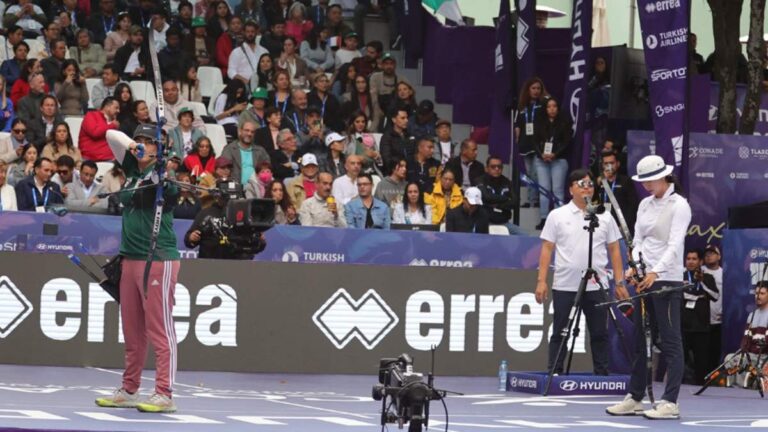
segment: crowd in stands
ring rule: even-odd
[[[45,210],[58,203],[73,211],[120,212],[120,207],[98,193],[119,191],[125,180],[106,142],[107,130],[119,130],[131,137],[136,127],[157,122],[157,105],[149,43],[157,49],[166,122],[163,129],[169,167],[176,180],[211,188],[222,178],[241,182],[248,197],[274,199],[278,204],[277,223],[325,226],[388,229],[392,224],[441,225],[452,231],[488,232],[489,224],[509,225],[512,233],[523,232],[509,222],[516,198],[510,180],[502,175],[500,158],[477,161],[477,143],[465,137],[453,137],[450,122],[437,117],[433,101],[418,99],[413,85],[397,72],[397,61],[381,41],[365,39],[363,19],[369,13],[381,14],[390,25],[389,49],[400,44],[392,1],[360,1],[352,6],[326,0],[244,0],[234,7],[222,0],[178,1],[71,0],[13,1],[3,3],[0,43],[0,130],[8,133],[0,137],[1,210]],[[175,217],[189,218],[213,202],[208,195],[185,192],[175,204]],[[209,98],[202,95],[201,67],[220,75],[223,89]],[[70,118],[82,118],[79,131],[72,130]],[[352,27],[344,21],[344,14],[352,18]],[[213,133],[223,128],[224,137]]]

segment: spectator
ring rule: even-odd
[[[446,214],[448,210],[458,207],[463,204],[463,196],[460,187],[456,184],[454,172],[447,168],[440,173],[440,181],[434,184],[432,192],[424,192],[425,203],[431,206],[432,210],[432,223],[436,225],[445,222]]]
[[[336,97],[329,93],[330,85],[330,80],[323,72],[314,76],[314,88],[308,93],[308,104],[319,108],[323,122],[326,126],[335,131],[339,131],[343,129],[344,125],[341,114],[341,107],[339,102]]]
[[[265,109],[268,98],[268,93],[266,88],[260,87],[255,87],[250,98],[251,107],[243,111],[240,115],[238,121],[238,127],[242,125],[245,121],[250,121],[260,126],[258,127],[263,129],[267,124],[265,117]]]
[[[292,94],[290,74],[284,70],[277,70],[275,73],[275,84],[274,82],[275,89],[270,95],[270,100],[274,99],[274,105],[280,112],[283,117],[287,113],[285,112],[292,108],[292,103],[291,96]]]
[[[351,61],[362,56],[358,48],[358,35],[354,32],[349,32],[343,36],[343,46],[335,52],[335,65],[337,68],[344,64],[353,62]]]
[[[292,107],[285,115],[285,117],[290,124],[290,128],[296,133],[307,133],[307,119],[308,97],[306,92],[299,88],[294,87],[290,98]]]
[[[327,149],[327,153],[325,155],[320,161],[320,171],[330,173],[334,180],[339,178],[347,173],[346,168],[346,156],[344,152],[345,146],[345,138],[337,133],[331,133],[326,137],[325,141]]]
[[[733,370],[738,371],[736,377],[727,376],[727,386],[732,385],[734,380],[746,387],[749,382],[750,375],[754,373],[750,368],[745,368],[747,361],[742,360],[741,352],[747,354],[750,364],[760,367],[762,360],[764,365],[766,331],[768,327],[768,280],[759,280],[755,285],[754,291],[755,303],[755,309],[747,315],[747,322],[739,346],[741,353],[732,353],[725,356],[725,365],[727,372]],[[753,374],[752,379],[760,378],[756,385],[762,385],[763,376]]]
[[[7,183],[7,179],[9,171],[8,165],[4,160],[0,159],[0,212],[7,211],[17,211],[17,202],[14,187]]]
[[[287,191],[287,195],[294,207],[300,208],[305,200],[314,196],[318,170],[318,161],[314,154],[308,153],[301,157],[301,173],[297,176],[289,181],[286,186]]]
[[[477,180],[485,173],[482,163],[476,160],[478,149],[477,143],[470,139],[466,139],[461,143],[460,150],[460,155],[451,159],[446,163],[446,167],[452,170],[455,174],[457,184],[464,189],[477,184]]]
[[[542,98],[547,95],[543,82],[540,78],[534,77],[525,82],[521,90],[518,107],[518,113],[514,122],[514,132],[518,150],[524,161],[526,174],[533,180],[537,181],[537,173],[534,164],[536,157],[536,132],[535,127],[539,124],[535,120],[546,115],[542,106]],[[520,206],[525,208],[538,206],[539,200],[539,194],[534,185],[529,185],[527,195],[527,202]]]
[[[407,180],[410,182],[416,182],[419,186],[421,190],[429,192],[431,188],[435,183],[440,170],[440,163],[432,157],[434,150],[434,143],[429,137],[424,136],[417,138],[417,149],[413,158],[407,160]]]
[[[95,162],[89,160],[85,160],[80,167],[80,173],[79,178],[75,178],[73,182],[66,185],[69,191],[65,203],[67,207],[70,211],[81,212],[88,212],[96,210],[106,211],[108,206],[108,202],[107,198],[99,198],[98,194],[106,192],[105,187],[95,180],[98,168]]]
[[[103,64],[101,71],[101,80],[92,87],[90,97],[93,107],[100,106],[104,99],[111,96],[116,98],[121,108],[122,108],[124,103],[116,92],[118,84],[121,83],[118,72],[112,63]],[[130,87],[128,87],[129,91],[130,96]]]
[[[14,106],[12,100],[6,95],[8,94],[5,79],[0,75],[0,131],[7,132],[9,131],[12,123],[15,118]]]
[[[166,46],[158,52],[158,60],[161,70],[162,76],[172,78],[179,81],[186,77],[189,69],[193,64],[194,59],[189,52],[183,49],[181,42],[181,31],[177,28],[173,27],[168,29],[166,33]]]
[[[184,106],[179,112],[178,116],[179,120],[179,124],[169,132],[169,146],[171,150],[171,154],[174,154],[183,159],[192,152],[194,146],[204,135],[200,130],[193,128],[194,112],[190,109]],[[236,129],[233,135],[236,135]]]
[[[684,304],[682,308],[681,322],[682,326],[685,364],[693,369],[693,385],[703,385],[707,374],[710,370],[710,302],[718,300],[720,295],[715,280],[712,275],[702,272],[703,254],[700,250],[690,250],[686,253],[685,264],[685,271],[682,278],[692,285],[684,289],[683,296]]]
[[[341,37],[353,31],[343,20],[342,9],[340,4],[334,4],[327,7],[326,26],[329,31],[331,37]]]
[[[93,42],[100,45],[104,45],[108,34],[114,31],[118,28],[118,23],[119,19],[115,9],[116,0],[99,0],[99,11],[91,15],[87,22],[86,27],[90,31],[93,36]]]
[[[371,96],[367,78],[361,75],[354,77],[354,87],[351,92],[345,93],[343,97],[344,104],[342,108],[342,115],[346,118],[352,119],[358,114],[351,114],[359,112],[366,116],[366,128],[370,127],[368,123],[373,117],[381,115],[373,104],[373,100]]]
[[[359,74],[367,78],[373,73],[379,70],[379,66],[378,65],[382,55],[383,49],[382,42],[374,40],[367,43],[365,49],[365,53],[362,57],[355,58],[352,62]]]
[[[36,147],[30,143],[22,147],[21,156],[18,160],[15,165],[13,165],[9,171],[8,180],[8,184],[15,187],[21,180],[33,174],[34,172],[34,166],[39,154]]]
[[[165,111],[166,123],[164,127],[164,131],[169,131],[178,125],[178,113],[181,109],[186,108],[193,109],[191,105],[182,97],[179,94],[179,89],[177,83],[171,79],[166,78],[163,81],[162,87]],[[155,101],[150,108],[150,117],[154,123],[157,121],[156,116],[157,110]],[[204,130],[204,124],[201,118],[195,117],[193,124],[195,128]]]
[[[437,137],[434,158],[440,161],[443,166],[452,158],[456,148],[456,143],[453,142],[451,136],[451,121],[441,119],[436,121],[436,127],[435,132]]]
[[[330,47],[327,42],[328,38],[328,30],[323,27],[315,26],[309,33],[306,39],[300,43],[300,56],[311,70],[318,74],[320,74],[333,71],[335,66],[335,57]]]
[[[134,102],[131,88],[129,84],[124,82],[119,82],[116,86],[113,93],[114,97],[118,100],[119,108],[118,120],[121,124],[126,123],[127,120],[132,119],[133,113],[133,104]]]
[[[187,69],[178,80],[177,85],[182,98],[190,102],[197,102],[202,103],[203,100],[200,91],[200,81],[198,78],[197,70],[198,66],[191,61],[183,67]]]
[[[249,179],[244,188],[245,196],[250,199],[255,198],[259,199],[264,198],[268,185],[274,180],[270,162],[262,162],[256,167],[256,171]]]
[[[275,222],[278,224],[300,225],[297,212],[288,195],[282,182],[274,180],[270,183],[264,198],[275,200],[276,205],[275,208]]]
[[[195,4],[194,9],[194,16],[204,18],[207,22],[215,13],[215,8],[217,1],[215,0],[200,0]]]
[[[62,39],[55,39],[50,42],[50,56],[46,57],[41,60],[42,72],[46,82],[50,88],[54,88],[57,81],[61,77],[65,64],[67,49],[66,42]],[[78,64],[74,62],[76,69]]]
[[[222,155],[227,161],[231,161],[233,165],[231,173],[231,178],[244,185],[254,172],[259,163],[264,162],[269,162],[270,158],[266,150],[262,147],[258,145],[254,145],[254,134],[256,130],[256,125],[251,122],[245,122],[238,131],[238,139],[231,142],[222,150]]]
[[[261,128],[256,131],[255,139],[255,143],[264,149],[268,154],[278,150],[276,137],[278,133],[283,127],[283,123],[281,113],[277,108],[271,106],[264,109],[264,115],[266,122],[266,126]],[[249,120],[245,120],[240,127],[246,122]],[[259,123],[253,122],[254,126]]]
[[[285,22],[282,18],[272,19],[270,31],[260,39],[260,45],[266,49],[272,58],[278,58],[283,50],[284,41],[286,37],[285,30]]]
[[[181,33],[182,39],[184,39],[192,33],[192,23],[194,11],[194,6],[187,0],[181,0],[178,4],[177,14],[171,17],[171,26],[179,29]]]
[[[309,106],[306,111],[306,130],[302,131],[298,134],[299,142],[299,150],[301,154],[312,153],[319,157],[325,153],[326,149],[323,137],[327,135],[331,131],[324,126],[321,116],[321,109],[315,106]]]
[[[146,80],[153,76],[151,69],[151,62],[148,50],[148,45],[144,40],[144,35],[141,27],[134,25],[130,27],[130,33],[129,41],[115,51],[114,63],[123,80],[127,81],[140,80]]]
[[[76,34],[79,28],[72,21],[70,17],[65,12],[61,12],[50,21],[59,25],[59,38],[63,39],[68,47],[73,47],[77,45]],[[69,49],[67,49],[67,58],[71,58]]]
[[[66,122],[57,122],[52,132],[48,138],[42,152],[42,157],[47,158],[56,163],[61,155],[68,155],[74,160],[75,165],[79,167],[83,159],[80,149],[75,147],[72,138],[69,126]]]
[[[349,125],[347,129],[347,140],[348,144],[347,153],[361,156],[363,159],[363,172],[383,171],[383,161],[381,155],[377,149],[374,135],[368,131],[367,126],[369,123],[367,116],[362,112],[356,112],[350,119]]]
[[[28,130],[30,141],[36,146],[41,149],[44,144],[46,139],[53,130],[55,124],[59,122],[63,122],[63,118],[58,114],[56,97],[45,95],[37,109],[38,115],[28,123]],[[23,97],[21,104],[25,102]]]
[[[193,220],[202,209],[200,201],[192,191],[188,188],[181,187],[179,190],[179,196],[173,208],[174,218],[181,219]],[[176,173],[176,179],[179,183],[186,184],[192,184],[189,173],[183,172]]]
[[[10,134],[6,137],[0,138],[0,161],[10,164],[18,160],[22,154],[23,148],[28,142],[26,138],[27,127],[25,122],[19,118],[14,118],[10,123]]]
[[[162,51],[167,44],[167,32],[170,28],[170,26],[167,22],[166,14],[164,10],[156,7],[151,13],[151,23],[148,31],[153,33],[156,52]]]
[[[357,73],[356,68],[351,64],[344,64],[336,70],[335,77],[330,92],[340,100],[343,100],[343,95],[347,93],[354,94],[355,89],[354,86]]]
[[[26,96],[22,97],[18,102],[16,111],[19,118],[23,119],[28,126],[32,120],[40,118],[40,105],[43,99],[46,95],[45,89],[46,87],[44,77],[38,73],[33,73],[29,79],[29,91]]]
[[[385,202],[394,211],[397,204],[401,204],[408,193],[406,180],[407,168],[407,162],[401,158],[396,158],[396,166],[392,168],[390,176],[383,178],[376,187],[374,196],[378,199]],[[402,194],[405,189],[405,196]],[[397,223],[405,223],[403,222],[394,222]],[[415,184],[415,182],[410,182]],[[431,221],[431,216],[429,220]]]
[[[106,192],[112,193],[118,191],[122,188],[126,181],[125,174],[120,165],[120,164],[115,161],[111,169],[105,173],[101,180],[101,184],[102,184]]]
[[[371,95],[373,99],[373,105],[380,110],[373,118],[375,128],[379,128],[380,124],[383,119],[383,113],[388,113],[387,109],[391,106],[392,102],[396,95],[395,90],[399,82],[408,82],[405,78],[397,76],[395,71],[396,67],[396,61],[389,53],[385,53],[381,59],[381,71],[371,74],[369,81]]]
[[[688,39],[689,63],[691,70],[691,74],[699,74],[704,73],[704,59],[702,55],[697,52],[697,34],[690,32],[688,35]]]
[[[85,12],[79,4],[79,2],[74,0],[62,0],[59,5],[57,5],[52,8],[51,21],[56,17],[62,16],[62,13],[70,19],[73,25],[79,28],[85,26]],[[87,9],[90,11],[90,4]]]
[[[320,172],[317,177],[317,182],[314,196],[304,201],[299,210],[299,219],[302,226],[338,227],[342,228],[346,227],[346,219],[344,215],[344,206],[331,196],[331,186],[333,179],[330,173]]]
[[[273,0],[268,7],[267,14],[269,20],[273,21],[277,19],[288,20],[289,18],[289,10],[292,0]]]
[[[138,100],[131,103],[130,113],[130,117],[120,122],[120,130],[130,137],[126,131],[135,130],[140,125],[152,124],[152,120],[150,117],[148,105],[144,100]]]
[[[249,85],[252,75],[258,71],[259,60],[262,55],[268,52],[266,49],[258,44],[256,38],[258,34],[258,25],[250,21],[244,24],[244,41],[238,48],[233,50],[229,59],[227,73],[230,79],[236,79],[240,81],[245,85]]]
[[[16,25],[12,25],[5,30],[7,30],[2,49],[0,49],[0,63],[13,58],[14,56],[14,48],[18,43],[22,42],[24,38],[23,31],[20,27]]]
[[[536,157],[534,164],[539,184],[545,189],[550,190],[560,202],[564,204],[564,196],[566,178],[568,171],[568,163],[567,158],[571,141],[572,131],[570,119],[566,116],[560,115],[557,101],[550,97],[544,104],[544,111],[537,121],[535,140]],[[540,196],[540,213],[541,221],[536,229],[543,229],[549,211],[550,199],[543,192]],[[554,209],[560,206],[555,202]]]
[[[601,176],[598,180],[595,197],[599,202],[603,203],[607,211],[611,213],[618,223],[616,212],[613,208],[603,187],[602,182],[602,178],[607,181],[624,215],[629,229],[633,233],[639,201],[637,195],[634,185],[627,176],[619,173],[621,166],[617,153],[613,150],[604,150],[601,154]]]
[[[201,135],[195,139],[194,143],[188,155],[183,160],[183,165],[195,181],[204,176],[214,176],[216,155],[209,138]]]
[[[89,30],[83,28],[77,31],[77,47],[74,48],[72,54],[82,69],[84,78],[92,78],[99,75],[106,62],[106,54],[101,46],[91,42]]]
[[[390,229],[391,217],[390,210],[386,203],[373,197],[372,193],[373,183],[371,175],[366,173],[361,173],[357,179],[358,196],[350,201],[345,207],[345,216],[348,227],[360,229]]]
[[[307,65],[296,52],[297,48],[296,41],[288,35],[283,42],[283,49],[277,61],[277,65],[278,67],[287,71],[291,79],[291,83],[293,87],[303,88],[307,86],[307,81],[310,71]]]
[[[215,189],[218,182],[224,180],[230,180],[239,183],[236,178],[231,175],[233,164],[228,158],[219,156],[221,157],[216,158],[215,164],[214,175],[203,174],[197,179],[199,186],[209,189]],[[209,208],[213,203],[215,198],[213,195],[206,192],[201,192],[200,199],[202,208]]]
[[[308,37],[313,28],[313,22],[306,19],[306,8],[301,2],[294,2],[289,8],[285,26],[285,32],[287,36],[293,37],[298,45],[301,45],[304,40]]]
[[[117,115],[119,112],[119,105],[116,99],[112,97],[106,97],[102,103],[100,110],[88,112],[84,118],[80,131],[79,140],[79,146],[85,159],[96,161],[109,161],[114,159],[113,153],[107,143],[106,136],[107,131],[111,129],[118,129],[120,125],[117,120]]]
[[[487,210],[483,207],[482,194],[480,190],[476,187],[469,187],[464,194],[464,198],[461,206],[449,210],[446,217],[446,232],[480,233],[485,234],[489,234],[489,218]]]
[[[418,225],[432,225],[433,218],[432,213],[432,206],[425,204],[425,195],[422,191],[417,183],[412,182],[405,185],[405,192],[397,198],[397,202],[393,204],[393,223],[399,224]]]
[[[207,20],[207,33],[213,40],[217,40],[221,35],[228,31],[230,22],[233,16],[232,12],[229,7],[226,1],[223,0],[210,4],[214,11],[213,17]]]
[[[397,14],[395,7],[395,1],[386,0],[382,1],[361,0],[356,3],[358,3],[354,10],[354,29],[364,41],[365,39],[365,33],[364,19],[366,15],[373,14],[379,15],[384,18],[388,25],[389,40],[390,49],[397,49],[399,46],[400,36],[400,32],[398,27]]]
[[[246,87],[244,83],[238,79],[232,79],[218,96],[215,101],[214,110],[214,117],[229,136],[236,136],[240,114],[246,110],[248,104],[246,94]]]
[[[387,112],[390,112],[395,109],[403,109],[407,111],[409,119],[415,116],[418,108],[419,108],[415,97],[415,91],[409,83],[402,81],[397,83],[395,97],[390,103]],[[429,110],[430,106],[427,102],[424,111]]]
[[[418,106],[414,115],[409,120],[409,134],[415,136],[421,136],[436,137],[436,127],[437,117],[434,111],[434,104],[429,100],[422,100]]]
[[[10,96],[14,106],[18,106],[19,101],[30,92],[29,80],[30,76],[35,73],[40,74],[42,71],[42,67],[39,60],[30,57],[22,66],[21,73],[18,79],[14,83],[10,92]],[[44,88],[46,95],[50,90],[46,84]]]
[[[297,152],[297,141],[295,136],[290,129],[283,129],[278,132],[276,139],[276,143],[279,149],[271,154],[271,161],[275,178],[279,180],[284,180],[297,175],[299,171],[299,166],[298,162],[299,156]]]
[[[17,207],[19,211],[35,211],[39,213],[43,213],[47,211],[50,206],[54,204],[64,204],[63,196],[60,187],[56,184],[50,181],[53,172],[54,166],[53,162],[46,158],[39,158],[34,162],[33,169],[34,173],[24,178],[15,186],[15,190],[17,201]]]
[[[0,73],[5,79],[8,85],[13,86],[16,80],[20,77],[23,65],[27,61],[27,57],[29,52],[29,47],[27,43],[23,41],[21,41],[14,46],[13,50],[14,54],[13,58],[5,60],[0,67]]]
[[[266,16],[263,9],[262,2],[259,0],[242,0],[239,5],[235,7],[234,14],[239,17],[244,21],[253,21],[258,23],[261,28],[266,28],[267,26]]]
[[[65,201],[69,193],[68,184],[73,182],[76,176],[79,176],[76,167],[74,159],[68,155],[62,155],[55,161],[53,161],[55,168],[54,174],[51,178],[51,182],[59,186],[64,199]]]
[[[87,107],[89,98],[85,79],[79,69],[75,60],[70,59],[62,62],[61,70],[53,88],[60,105],[60,112],[64,115],[82,115],[85,107]]]
[[[345,161],[345,167],[346,173],[333,181],[333,188],[332,193],[336,200],[344,206],[358,195],[357,184],[357,179],[360,174],[362,166],[362,158],[355,155],[349,155]]]
[[[114,61],[118,49],[124,46],[130,39],[130,31],[132,27],[132,21],[130,15],[126,12],[121,12],[117,14],[117,27],[107,33],[106,39],[104,41],[104,48],[106,55],[106,60],[110,62]],[[120,70],[118,72],[122,73],[124,71]]]
[[[33,35],[39,35],[45,23],[48,21],[42,9],[38,6],[33,4],[31,0],[18,0],[18,3],[10,6],[6,9],[3,18],[3,28],[8,28],[12,25],[17,25],[23,29],[26,37]]]
[[[184,51],[193,55],[195,62],[201,66],[215,66],[216,43],[216,39],[208,37],[206,29],[206,23],[204,17],[194,17],[191,22],[192,32],[184,37],[183,42]]]
[[[486,166],[486,173],[477,179],[477,187],[481,190],[484,206],[489,215],[490,224],[505,225],[511,235],[529,234],[518,226],[510,221],[512,215],[511,211],[517,201],[511,180],[507,178],[502,174],[503,166],[503,162],[500,157],[490,156],[487,161]]]
[[[408,116],[406,111],[402,109],[398,109],[392,112],[391,121],[391,127],[384,131],[380,144],[380,150],[383,161],[385,167],[393,167],[394,156],[400,156],[407,160],[412,159],[415,152],[415,144],[412,139],[407,138],[405,134],[407,130],[408,120]]]
[[[263,88],[269,91],[274,91],[275,71],[274,65],[269,53],[264,53],[259,58],[258,71],[251,76],[250,85],[250,89]]]
[[[722,354],[722,319],[723,297],[725,293],[725,288],[723,284],[723,269],[720,264],[721,258],[721,254],[719,248],[714,245],[709,245],[705,248],[704,257],[704,266],[700,268],[702,272],[713,276],[717,290],[721,294],[715,299],[710,301],[710,314],[709,329],[710,345],[709,370],[714,369],[720,362]]]

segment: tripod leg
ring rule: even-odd
[[[580,334],[580,325],[581,323],[582,309],[580,305],[577,308],[577,314],[575,324],[572,333],[571,344],[568,352],[568,356],[565,369],[565,375],[569,375],[570,373],[574,350],[576,341]]]

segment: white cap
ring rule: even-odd
[[[464,196],[471,205],[483,205],[482,198],[482,194],[480,190],[476,187],[469,187],[465,192]]]
[[[666,165],[664,159],[657,155],[649,155],[640,160],[637,165],[637,175],[633,176],[632,179],[637,182],[643,182],[661,179],[669,175],[674,171],[674,167],[671,165]]]
[[[329,148],[331,144],[335,142],[343,141],[345,140],[344,136],[341,135],[335,132],[331,132],[325,139],[325,143]]]
[[[312,153],[307,153],[301,157],[301,165],[303,166],[314,165],[318,166],[318,162],[316,156]]]

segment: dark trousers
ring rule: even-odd
[[[722,328],[722,324],[710,324],[709,340],[710,344],[709,347],[710,351],[709,358],[709,370],[716,368],[722,361],[722,338],[721,334]]]
[[[709,371],[713,369],[710,365],[710,335],[706,332],[684,332],[683,337],[685,364],[693,369],[694,374],[692,383],[696,385],[704,385],[704,378]]]
[[[667,381],[664,394],[661,399],[676,403],[683,377],[684,369],[684,362],[681,323],[681,311],[682,291],[646,297],[647,314],[652,326],[653,333],[652,340],[658,340],[667,368]],[[641,318],[640,300],[635,300],[633,317],[635,328],[635,355],[629,387],[630,392],[634,400],[641,401],[644,395],[647,382],[646,343]],[[678,284],[675,282],[664,281],[655,283],[651,289],[655,290],[664,286]]]
[[[609,375],[609,344],[607,326],[607,308],[596,308],[596,304],[606,300],[601,291],[586,291],[583,296],[580,303],[585,317],[590,338],[594,375]],[[561,331],[567,326],[569,314],[575,299],[576,292],[553,290],[552,295],[554,311],[554,319],[552,333],[549,343],[548,369],[552,368],[562,338]],[[565,346],[556,364],[555,373],[562,373],[567,351]],[[573,339],[572,333],[568,346],[572,343]]]

